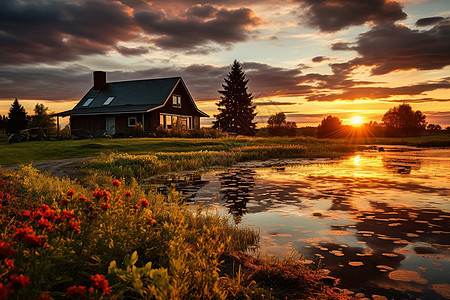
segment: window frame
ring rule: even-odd
[[[134,127],[136,126],[138,122],[137,121],[137,117],[135,116],[131,116],[129,117],[128,118],[128,127]],[[129,123],[131,122],[129,121],[134,120],[134,124]]]
[[[172,97],[172,103],[173,107],[177,108],[181,108],[181,95],[173,94]]]

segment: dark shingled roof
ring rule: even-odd
[[[166,101],[179,82],[183,82],[180,76],[171,78],[151,79],[129,81],[106,83],[100,90],[96,90],[92,87],[73,109],[58,113],[52,115],[56,116],[60,116],[64,117],[69,116],[94,115],[99,115],[125,113],[144,113],[159,107],[163,106]],[[103,105],[109,97],[115,97],[113,101],[108,105]],[[90,98],[95,98],[87,107],[82,105]],[[197,109],[202,116],[207,116],[206,114]]]

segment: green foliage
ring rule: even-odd
[[[138,122],[134,127],[133,130],[133,136],[136,137],[141,137],[143,136],[144,132],[143,128],[142,123]]]
[[[254,111],[256,106],[252,102],[252,94],[247,91],[247,86],[248,80],[245,79],[245,74],[242,70],[240,63],[235,60],[227,77],[224,79],[226,84],[221,85],[224,90],[219,92],[221,95],[221,101],[217,102],[218,110],[221,112],[216,116],[216,121],[213,122],[213,128],[217,128],[223,131],[240,135],[254,136],[256,132],[256,123],[253,118],[257,115]]]
[[[12,200],[4,201],[0,217],[0,242],[9,252],[8,257],[14,260],[14,267],[9,269],[6,261],[0,261],[1,274],[0,282],[11,294],[23,299],[36,299],[40,294],[45,293],[55,298],[60,298],[74,290],[85,289],[91,285],[94,289],[87,292],[90,299],[99,299],[111,296],[148,299],[200,298],[204,299],[225,298],[229,290],[228,278],[219,276],[220,255],[225,251],[243,251],[258,244],[258,235],[250,230],[236,228],[227,219],[200,209],[195,214],[185,208],[179,195],[173,192],[167,198],[152,191],[144,193],[135,182],[127,186],[115,180],[107,188],[87,189],[74,185],[75,190],[65,190],[72,182],[66,179],[61,180],[35,171],[29,167],[23,167],[12,180],[17,191]],[[28,199],[30,195],[33,200],[41,199],[42,201],[18,210],[14,207],[22,196]],[[15,279],[11,275],[22,275],[26,282],[22,288],[13,288]],[[101,281],[103,288],[96,287],[93,277]],[[138,254],[146,260],[138,263]],[[106,274],[109,265],[107,280],[100,274]],[[121,266],[111,261],[124,262]],[[111,284],[112,291],[108,286],[108,280]],[[43,202],[50,205],[39,205]]]

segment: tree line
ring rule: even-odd
[[[55,118],[50,116],[48,112],[48,107],[45,107],[43,104],[37,103],[34,109],[34,115],[29,116],[23,106],[19,102],[16,98],[13,102],[10,108],[8,115],[0,116],[0,131],[2,131],[9,135],[18,133],[23,130],[26,129],[36,128],[42,131],[44,130],[47,132],[56,132],[56,125]]]

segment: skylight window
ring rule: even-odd
[[[115,98],[115,96],[110,96],[112,97],[108,97],[107,100],[102,104],[105,105],[109,105]]]
[[[92,103],[95,98],[88,98],[83,105],[83,107],[87,107],[88,106]]]

